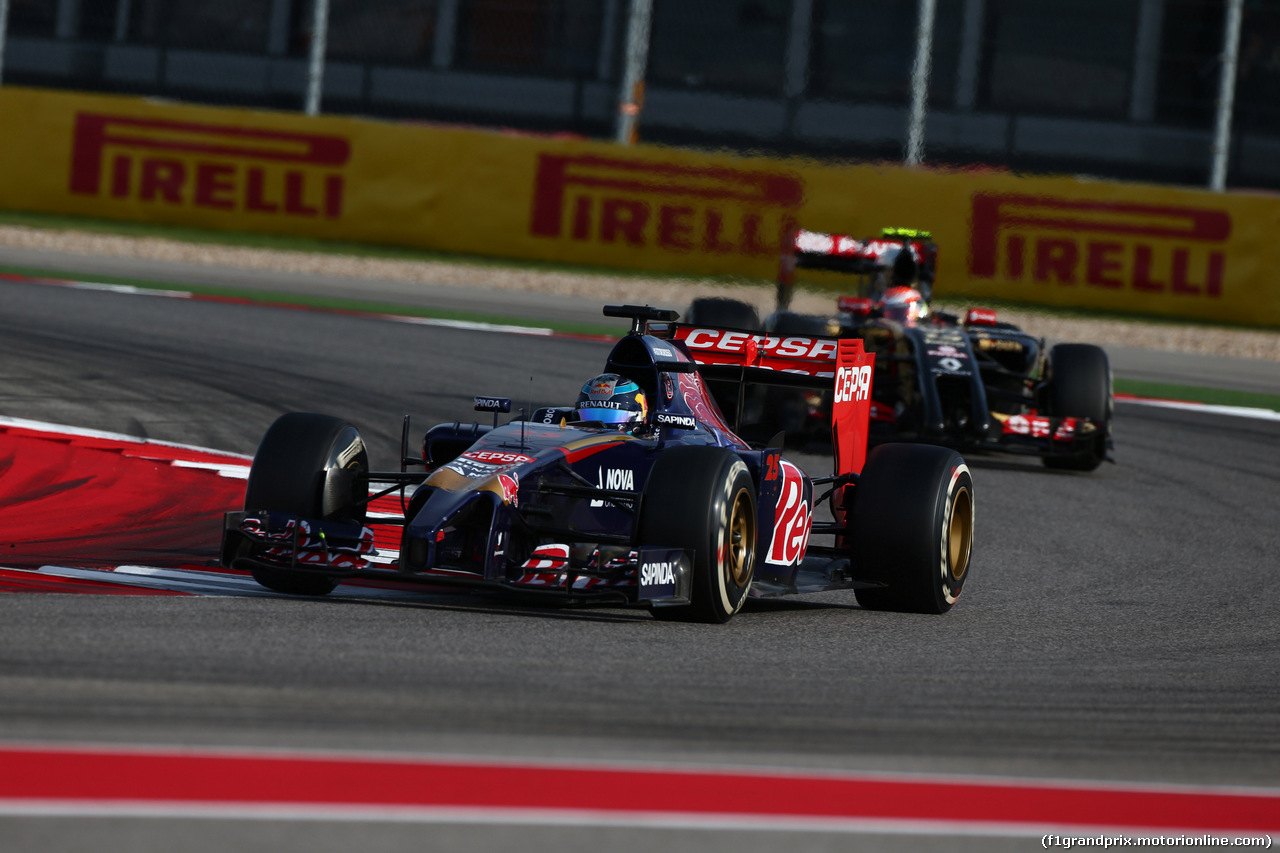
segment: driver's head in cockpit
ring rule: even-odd
[[[648,406],[646,396],[635,381],[617,374],[605,373],[586,381],[582,388],[575,405],[575,418],[579,421],[593,421],[627,430],[635,429],[645,424],[648,414]]]

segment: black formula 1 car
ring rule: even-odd
[[[870,441],[920,441],[957,447],[967,452],[1000,451],[1038,455],[1051,468],[1090,471],[1109,458],[1112,447],[1113,392],[1109,360],[1103,348],[1087,344],[1061,343],[1048,348],[1043,340],[999,319],[993,310],[972,307],[963,317],[929,309],[937,251],[927,232],[888,229],[878,241],[799,230],[784,253],[778,279],[778,310],[761,321],[751,305],[721,298],[696,299],[688,314],[700,321],[730,325],[776,337],[801,334],[823,334],[859,338],[876,358]],[[829,402],[823,394],[775,391],[752,391],[746,404],[748,411],[768,413],[754,417],[802,438],[819,431]],[[831,314],[813,315],[788,311],[797,267],[857,275],[857,294],[839,298]]]
[[[427,430],[421,456],[408,456],[409,418],[405,419],[399,471],[373,472],[359,431],[343,420],[318,414],[286,413],[271,426],[258,448],[247,484],[244,510],[226,514],[220,561],[278,592],[323,596],[348,577],[505,591],[566,601],[647,606],[658,619],[725,622],[749,597],[851,588],[865,608],[940,613],[952,607],[968,578],[974,519],[972,476],[960,454],[942,447],[897,445],[865,451],[873,362],[857,339],[803,336],[766,340],[730,330],[677,324],[678,313],[644,306],[609,306],[605,315],[632,318],[632,330],[613,347],[604,370],[637,382],[652,403],[639,428],[574,421],[575,408],[547,407],[499,426],[499,414],[511,411],[507,398],[476,397],[475,409],[494,413],[494,425],[446,423]],[[830,390],[835,471],[829,477],[811,478],[781,454],[781,443],[750,444],[731,429],[707,386],[708,380]],[[370,502],[399,494],[402,514],[370,513]],[[816,519],[826,501],[832,521]]]

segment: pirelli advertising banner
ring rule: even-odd
[[[351,119],[176,105],[139,99],[6,87],[0,89],[0,208],[413,246],[446,251],[608,267],[773,279],[781,236],[796,226],[866,238],[889,226],[929,229],[940,247],[937,293],[1280,326],[1280,198],[1058,178],[1030,179],[996,172],[962,173],[768,159]]]

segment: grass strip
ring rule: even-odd
[[[203,296],[242,300],[255,303],[294,305],[313,309],[368,314],[379,314],[550,329],[558,333],[618,337],[621,333],[619,327],[613,326],[507,316],[333,297],[232,288],[106,275],[92,275],[52,270],[0,265],[0,273],[36,278],[128,286],[142,290],[181,291]]]
[[[1251,392],[1197,387],[1122,378],[1117,376],[1113,381],[1114,391],[1137,396],[1197,403],[1265,409],[1280,411],[1280,396]]]

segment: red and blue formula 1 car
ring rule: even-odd
[[[406,417],[399,472],[372,472],[364,443],[355,427],[334,417],[297,413],[283,415],[265,434],[251,468],[243,511],[226,514],[221,563],[246,571],[272,591],[322,596],[350,577],[505,591],[565,601],[647,606],[658,619],[726,622],[750,596],[773,596],[829,589],[852,589],[865,608],[940,613],[954,604],[967,580],[973,533],[973,487],[969,468],[954,450],[924,445],[892,445],[865,452],[873,364],[859,340],[810,335],[773,339],[718,328],[677,324],[677,312],[637,306],[609,306],[604,314],[632,319],[632,330],[613,347],[604,370],[636,383],[650,402],[643,422],[633,426],[574,420],[574,408],[549,407],[499,426],[498,413],[511,411],[508,398],[476,397],[476,410],[494,412],[494,425],[445,423],[426,431],[421,457],[409,458]],[[708,388],[707,381],[773,384],[830,391],[834,473],[814,480],[781,454],[781,442],[750,444],[731,429]],[[403,517],[372,517],[370,500],[397,492],[403,497]],[[374,526],[398,526],[399,553],[378,553]],[[819,520],[824,502],[832,520]]]

